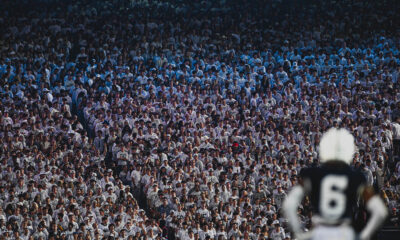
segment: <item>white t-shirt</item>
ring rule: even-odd
[[[400,124],[396,122],[392,123],[392,129],[393,135],[393,139],[400,140]]]

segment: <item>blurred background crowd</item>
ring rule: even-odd
[[[298,180],[297,176],[303,167],[319,165],[317,150],[321,134],[331,127],[345,127],[355,135],[357,148],[352,167],[364,172],[369,185],[375,186],[392,213],[386,225],[399,229],[400,185],[400,38],[398,13],[400,6],[396,0],[374,1],[348,0],[339,1],[249,0],[214,1],[184,0],[159,1],[89,0],[40,0],[34,1],[4,0],[0,9],[0,169],[0,239],[274,239],[292,239],[280,210],[285,195]],[[305,231],[311,227],[311,207],[307,198],[298,210]],[[362,224],[367,216],[360,210],[354,217]]]

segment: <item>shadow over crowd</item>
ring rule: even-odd
[[[365,174],[368,182],[380,192],[391,212],[387,225],[399,228],[400,161],[398,161],[400,133],[400,37],[398,13],[400,6],[396,0],[368,1],[363,0],[325,1],[263,0],[201,1],[197,0],[147,1],[102,0],[92,1],[40,0],[36,1],[2,0],[0,20],[0,239],[191,239],[280,239],[292,239],[280,210],[287,192],[297,181],[297,175],[304,166],[319,165],[317,151],[321,134],[330,127],[345,127],[355,135],[357,149],[352,166]],[[310,229],[311,220],[310,205],[307,198],[298,210],[304,229]],[[363,222],[366,217],[360,212],[354,217]]]

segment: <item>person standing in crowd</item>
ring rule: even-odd
[[[394,156],[399,157],[400,155],[400,115],[397,115],[394,122],[392,122],[392,126],[391,124],[393,135],[393,152]]]

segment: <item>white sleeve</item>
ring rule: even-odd
[[[302,232],[301,227],[301,225],[297,215],[297,211],[298,207],[302,200],[304,196],[304,191],[303,187],[298,185],[298,186],[293,187],[292,189],[287,196],[283,204],[283,212],[285,216],[288,220],[289,225],[294,233],[296,234]]]
[[[367,224],[360,234],[360,239],[364,240],[369,239],[372,235],[383,223],[386,218],[388,214],[387,208],[386,207],[381,199],[378,195],[375,195],[368,201],[366,206],[371,216]]]

